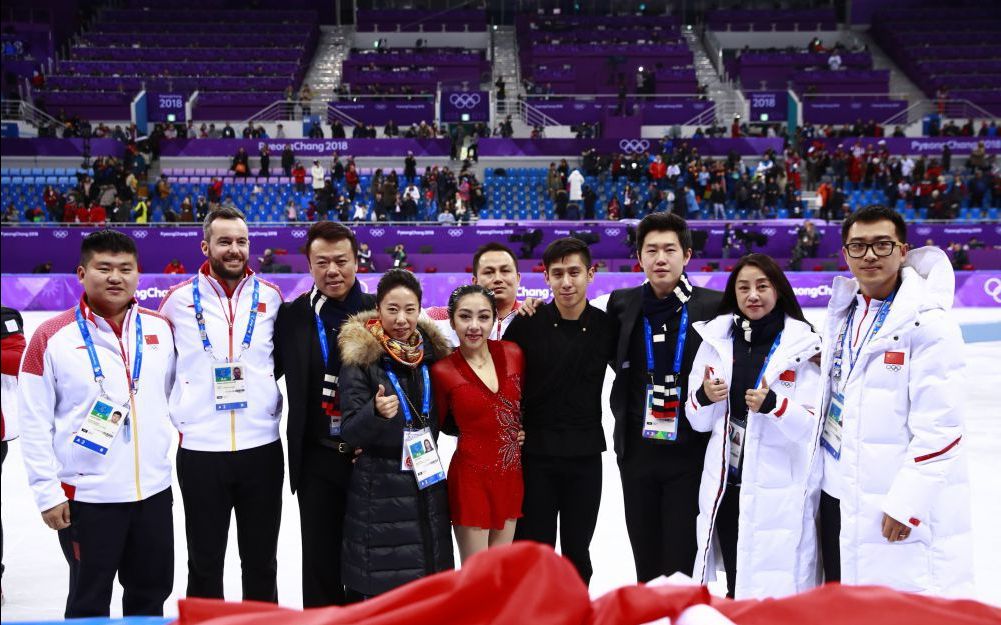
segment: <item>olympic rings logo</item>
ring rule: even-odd
[[[886,364],[888,365],[885,365],[887,370],[890,371],[894,372],[898,372],[902,369],[901,365],[890,364]]]
[[[480,94],[476,93],[452,93],[449,97],[449,101],[451,105],[458,109],[470,109],[474,108],[480,104],[481,98]]]
[[[984,282],[984,292],[995,301],[995,303],[1001,304],[1001,279],[993,276]]]
[[[625,153],[636,153],[643,152],[649,149],[650,145],[650,142],[644,139],[638,139],[634,140],[626,139],[622,139],[619,143],[619,148]]]
[[[68,237],[68,231],[64,230],[57,230],[53,232],[53,237],[59,239],[64,239]]]
[[[452,229],[448,229],[448,232],[447,230],[449,236],[454,238],[461,237],[463,233],[463,229],[454,228]]]
[[[605,236],[612,237],[618,236],[621,234],[621,230],[617,228],[608,228],[604,230]]]
[[[299,239],[305,238],[307,234],[306,230],[302,229],[295,229],[290,232],[291,237]]]
[[[932,229],[929,227],[920,227],[916,229],[917,234],[922,235],[926,235],[931,233]]]
[[[369,231],[371,235],[372,236],[377,238],[381,237],[385,235],[385,230],[381,228],[376,228]]]
[[[793,382],[784,380],[781,380],[780,383],[783,387],[790,388],[793,386]]]
[[[765,228],[761,230],[761,233],[767,236],[774,236],[777,232],[778,231],[774,228]]]
[[[132,236],[137,239],[143,239],[147,237],[148,231],[144,229],[139,229],[141,230],[136,230],[132,232]]]

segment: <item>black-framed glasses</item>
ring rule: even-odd
[[[844,247],[849,257],[857,259],[865,257],[870,248],[876,257],[887,257],[891,255],[897,246],[902,244],[895,241],[887,240],[881,240],[873,243],[853,242],[847,243]]]

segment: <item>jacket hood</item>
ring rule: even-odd
[[[365,327],[366,323],[377,316],[376,311],[365,311],[349,317],[340,330],[338,341],[343,365],[350,365],[365,367],[377,363],[385,353],[381,344]],[[451,346],[433,321],[420,317],[417,328],[424,337],[426,349],[430,348],[431,360],[437,360],[446,356],[451,352]]]
[[[894,307],[912,309],[916,312],[938,309],[947,311],[952,308],[955,294],[955,274],[948,256],[943,250],[934,246],[927,246],[909,251],[902,268],[902,284],[895,301]],[[839,276],[834,279],[828,313],[837,312],[847,307],[855,297],[859,289],[858,281],[854,278]],[[900,301],[906,306],[898,306]]]

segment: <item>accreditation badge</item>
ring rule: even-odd
[[[843,394],[836,392],[832,392],[830,403],[825,415],[824,426],[821,438],[821,444],[834,458],[840,459],[841,448],[842,444],[842,434],[844,399]]]
[[[111,445],[128,416],[130,411],[128,405],[120,405],[102,396],[93,403],[73,439],[74,443],[102,456],[107,455]]]
[[[673,441],[677,439],[678,427],[678,411],[676,402],[673,408],[664,406],[665,399],[662,395],[655,393],[653,385],[648,385],[646,392],[644,422],[642,438],[649,439]],[[675,388],[673,398],[680,397],[680,388]]]
[[[213,385],[215,401],[215,410],[222,411],[248,408],[246,379],[247,369],[245,365],[238,363],[213,364]]]
[[[736,421],[730,421],[730,425],[728,434],[729,446],[729,453],[728,458],[729,472],[732,477],[736,476],[740,466],[743,448],[746,442],[746,422],[742,424]]]
[[[410,462],[417,483],[418,489],[422,490],[445,479],[445,474],[431,433],[428,427],[418,430],[404,432],[404,450]]]

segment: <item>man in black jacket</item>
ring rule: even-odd
[[[604,312],[588,303],[586,290],[595,277],[588,245],[577,239],[567,237],[552,242],[543,254],[546,281],[553,293],[553,301],[540,307],[533,316],[516,316],[502,338],[520,345],[525,362],[522,402],[525,442],[522,453],[524,484],[523,516],[517,523],[515,540],[531,540],[556,546],[558,517],[561,552],[576,568],[586,584],[593,574],[589,549],[597,521],[601,496],[602,474],[601,454],[605,449],[605,436],[602,427],[601,391],[606,371],[613,358],[617,329],[614,321]]]
[[[337,338],[343,323],[351,315],[375,308],[375,297],[363,292],[356,278],[358,246],[354,233],[339,223],[323,221],[313,224],[308,233],[305,249],[314,283],[313,289],[280,307],[275,324],[275,350],[276,378],[284,374],[289,405],[287,428],[290,486],[298,497],[302,543],[303,607],[346,604],[345,593],[341,578],[341,548],[347,489],[351,473],[353,452],[340,437],[340,393],[337,383],[340,367]]]
[[[691,575],[696,551],[696,524],[699,488],[708,434],[694,432],[683,415],[688,375],[702,339],[691,327],[696,321],[714,319],[722,293],[690,285],[683,269],[692,256],[692,239],[685,220],[673,213],[648,214],[637,227],[637,255],[648,281],[639,287],[614,291],[608,300],[607,313],[620,325],[615,358],[616,375],[609,400],[615,421],[613,440],[622,482],[626,522],[635,561],[638,581],[643,582],[679,571]]]

